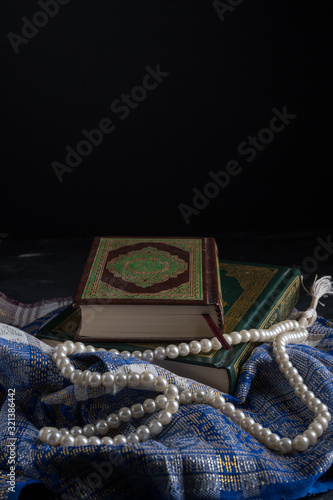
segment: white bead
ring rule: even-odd
[[[292,363],[289,361],[283,361],[283,363],[282,361],[280,365],[279,363],[279,370],[283,373],[284,373],[289,369],[292,367]]]
[[[134,433],[131,433],[127,435],[126,439],[128,444],[132,444],[139,443],[140,441],[139,437]]]
[[[161,423],[163,425],[167,425],[171,422],[172,418],[172,414],[168,411],[164,409],[165,410],[161,410],[158,414],[158,419]]]
[[[130,351],[126,350],[124,350],[120,352],[121,355],[125,357],[130,357],[131,355]]]
[[[212,401],[215,396],[215,393],[213,389],[211,389],[206,392],[205,401],[205,403],[211,405]]]
[[[62,428],[58,430],[60,431],[59,432],[63,435],[70,434],[69,430],[66,428]]]
[[[73,367],[70,363],[70,365],[66,365],[61,368],[61,374],[66,378],[70,378],[71,374],[75,371],[74,365]]]
[[[190,353],[193,354],[199,354],[201,351],[201,345],[199,341],[194,340],[189,343]]]
[[[289,355],[285,352],[281,350],[279,350],[275,357],[276,363],[280,364],[281,363],[284,361],[289,361]]]
[[[61,433],[56,429],[52,429],[47,435],[46,439],[46,443],[50,445],[51,446],[56,446],[59,444],[62,437]]]
[[[200,341],[201,346],[201,350],[203,353],[207,353],[211,351],[212,349],[212,342],[208,339],[205,338]]]
[[[141,359],[142,357],[142,352],[138,350],[136,350],[132,352],[131,356],[137,358],[137,359]]]
[[[51,432],[52,428],[50,427],[44,427],[39,431],[38,435],[38,439],[43,442],[46,442],[47,437],[50,432]]]
[[[127,374],[123,373],[120,372],[115,375],[114,380],[115,383],[118,387],[123,388],[127,386]]]
[[[144,410],[142,404],[138,403],[135,404],[131,406],[131,411],[133,418],[141,418],[143,415],[144,417]]]
[[[83,435],[79,435],[74,438],[75,440],[75,446],[84,446],[88,445],[88,439],[87,437]]]
[[[301,397],[302,402],[306,404],[307,405],[311,399],[315,398],[315,396],[313,392],[308,390],[304,392]]]
[[[83,431],[82,432],[82,428],[78,426],[75,426],[70,429],[70,434],[74,436],[76,436],[81,435]]]
[[[66,347],[67,349],[67,354],[68,356],[74,352],[75,346],[74,342],[70,341],[72,340],[67,340],[63,343],[63,347]]]
[[[155,412],[156,410],[156,404],[154,399],[147,399],[143,402],[143,406],[142,404],[145,413],[150,414]]]
[[[141,441],[145,441],[149,439],[151,435],[150,432],[149,427],[144,425],[141,426],[140,425],[136,431],[136,433]]]
[[[301,384],[303,383],[303,379],[301,375],[297,374],[298,375],[294,375],[289,379],[289,383],[291,387],[295,387],[296,385]]]
[[[259,423],[253,423],[249,428],[249,432],[253,437],[258,438],[258,437],[260,430],[264,427]]]
[[[272,431],[271,430],[267,428],[264,428],[259,431],[259,433],[258,438],[260,442],[265,443],[266,440],[268,435],[272,433]]]
[[[177,396],[179,395],[179,391],[177,387],[174,385],[173,384],[169,384],[164,391],[164,395],[169,399],[173,399]]]
[[[96,351],[95,347],[91,345],[87,345],[86,348],[86,352],[90,353],[91,352],[96,352]]]
[[[152,385],[155,379],[155,378],[153,374],[147,370],[140,374],[140,383],[145,386],[147,387]]]
[[[101,440],[97,437],[96,436],[92,436],[88,438],[88,445],[99,445],[101,444]]]
[[[187,343],[183,342],[178,345],[179,355],[181,356],[185,356],[189,355],[190,351],[189,345]]]
[[[113,444],[113,440],[112,438],[108,436],[104,436],[101,440],[101,444],[109,445],[113,445],[114,443]]]
[[[220,409],[224,406],[225,402],[225,398],[224,397],[220,395],[216,395],[213,399],[211,404],[214,408],[219,409]]]
[[[173,414],[177,412],[179,408],[179,403],[177,401],[173,400],[168,400],[167,404],[166,402],[165,410]]]
[[[65,353],[61,353],[59,354],[55,351],[54,351],[51,357],[54,363],[56,364],[57,360],[61,357],[66,357],[66,354]]]
[[[112,373],[108,372],[107,372],[103,374],[101,378],[101,382],[104,387],[109,387],[113,386],[114,382],[114,377]]]
[[[109,414],[106,420],[109,428],[115,428],[119,427],[119,426],[121,422],[119,418],[118,414],[114,413],[110,413],[112,414]]]
[[[70,376],[70,381],[75,385],[80,385],[82,380],[82,371],[77,369],[78,370],[74,370]]]
[[[254,419],[251,417],[244,417],[246,418],[242,420],[240,424],[241,426],[244,430],[248,431],[251,426],[255,423]]]
[[[69,434],[61,437],[60,444],[62,446],[68,447],[69,446],[75,446],[75,437],[70,434]]]
[[[256,329],[251,329],[249,330],[250,334],[250,338],[251,342],[258,342],[260,338],[260,332]]]
[[[101,383],[102,378],[100,374],[96,372],[91,372],[89,377],[88,378],[88,384],[92,387],[98,387],[102,384]]]
[[[298,374],[298,370],[294,367],[292,367],[288,369],[285,373],[285,377],[288,379],[290,379],[293,375],[297,375]]]
[[[94,435],[96,431],[95,428],[96,427],[92,424],[87,424],[83,427],[82,431],[83,435],[87,437],[90,437]]]
[[[316,408],[321,404],[321,400],[320,399],[315,397],[315,398],[310,399],[308,403],[308,408],[313,411],[316,412]]]
[[[234,413],[236,409],[234,405],[231,403],[225,403],[223,407],[222,408],[222,412],[227,416],[231,417],[233,413]]]
[[[193,399],[193,394],[191,390],[189,389],[184,389],[180,394],[180,403],[183,404],[188,404],[192,403]]]
[[[200,404],[204,403],[206,398],[206,394],[205,390],[201,389],[195,389],[193,393],[193,399],[195,403]]]
[[[270,433],[266,438],[266,439],[265,443],[267,447],[271,449],[275,449],[277,447],[280,440],[280,436],[279,435],[275,433]]]
[[[236,410],[232,415],[231,417],[236,423],[240,425],[240,424],[246,417],[245,413],[241,410]]]
[[[139,374],[135,372],[132,372],[128,374],[127,377],[128,386],[133,387],[135,387],[139,385],[140,383],[140,376]]]
[[[81,385],[86,386],[88,386],[88,382],[90,374],[91,373],[90,370],[84,370],[82,374],[81,381]]]
[[[173,344],[171,344],[166,347],[166,356],[171,359],[174,359],[178,357],[179,355],[179,350],[177,346]]]
[[[314,422],[310,424],[308,428],[309,430],[313,430],[316,433],[317,437],[320,437],[323,433],[324,430],[322,425],[318,422]]]
[[[168,400],[167,397],[161,394],[162,395],[158,395],[155,399],[155,401],[157,409],[164,409],[166,404]]]
[[[230,335],[226,334],[224,334],[223,337],[226,342],[230,345],[232,345],[232,339]]]
[[[240,333],[242,341],[243,342],[249,342],[251,339],[251,335],[250,331],[246,330],[242,330]]]
[[[283,454],[288,453],[292,451],[292,443],[291,439],[285,437],[281,439],[280,440],[277,445],[277,449]]]
[[[95,427],[97,434],[102,435],[106,434],[107,433],[109,429],[108,422],[105,420],[99,420],[95,425]]]
[[[212,337],[214,338],[211,338],[212,345],[212,349],[213,349],[217,351],[221,349],[222,347],[222,345],[219,340],[215,337]]]
[[[303,433],[309,440],[309,445],[312,446],[317,442],[318,437],[315,431],[310,429],[308,429]]]
[[[110,349],[109,352],[113,354],[118,355],[120,354],[119,350],[118,350],[114,348]]]
[[[158,420],[156,419],[154,420],[148,424],[148,425],[151,435],[158,435],[163,429],[163,424]]]
[[[235,331],[230,334],[232,345],[237,345],[241,343],[242,341],[242,337],[240,333]]]
[[[329,422],[325,417],[321,416],[316,416],[314,420],[313,421],[314,423],[318,423],[317,422],[322,425],[323,429],[326,430],[328,426]]]
[[[125,436],[120,434],[113,438],[114,445],[122,445],[127,443],[127,440]]]
[[[161,347],[157,347],[154,351],[154,357],[157,361],[161,361],[165,359],[166,357],[166,353],[164,348],[160,346]]]
[[[65,366],[70,365],[71,362],[70,362],[69,358],[65,357],[59,357],[56,362],[56,365],[59,370],[60,370]]]
[[[304,451],[308,448],[310,444],[309,439],[305,434],[296,436],[292,442],[292,447],[298,451]]]
[[[322,403],[321,403],[316,407],[316,411],[315,413],[328,412],[328,406],[326,404]]]
[[[154,382],[154,387],[157,391],[161,391],[161,392],[165,390],[168,385],[168,381],[162,376],[157,376]]]
[[[96,348],[96,352],[106,352],[108,351],[104,348]]]
[[[142,359],[145,361],[150,363],[153,362],[154,358],[154,354],[153,350],[149,349],[146,349],[142,354]]]
[[[62,343],[64,344],[59,344],[55,346],[54,351],[56,353],[59,355],[62,354],[64,355],[71,354],[71,351],[69,354],[68,351],[69,350],[68,347],[67,348],[66,343]]]
[[[75,355],[77,353],[81,353],[85,352],[85,345],[81,342],[77,342],[76,344],[75,342],[75,347],[74,351]]]
[[[122,422],[128,422],[132,417],[131,409],[128,407],[121,407],[118,413],[119,420]]]
[[[317,416],[322,416],[329,422],[330,422],[332,418],[331,414],[327,411],[321,411],[320,413],[316,413]],[[319,404],[318,406],[320,406]]]
[[[297,395],[295,396],[301,397],[308,389],[308,387],[304,384],[300,382],[301,383],[297,383],[294,387],[294,393]]]

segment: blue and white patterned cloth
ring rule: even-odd
[[[171,422],[156,439],[136,444],[109,447],[104,445],[73,448],[53,448],[37,441],[38,430],[43,426],[68,427],[93,423],[124,406],[130,406],[156,394],[142,387],[121,389],[85,388],[75,387],[63,378],[51,359],[53,349],[23,330],[0,323],[0,433],[1,453],[0,499],[37,497],[37,491],[46,499],[186,499],[294,499],[333,488],[333,421],[315,445],[304,452],[285,455],[269,450],[219,411],[207,405],[181,406]],[[248,415],[280,435],[292,438],[306,429],[314,416],[294,394],[273,358],[271,344],[267,343],[256,348],[242,369],[234,397],[226,397]],[[333,411],[333,325],[319,317],[311,330],[307,344],[287,346],[289,356],[311,390]],[[146,369],[147,365],[139,360],[113,355],[107,352],[75,354],[72,362],[78,368],[95,370],[100,372],[128,370],[130,364],[135,363],[137,369]],[[156,373],[164,374],[180,388],[202,386],[190,380],[179,378],[151,364],[149,369]],[[156,417],[147,415],[142,419],[122,424],[113,434],[129,432]]]

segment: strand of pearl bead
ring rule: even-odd
[[[59,429],[52,427],[44,427],[39,431],[38,438],[40,441],[51,446],[76,446],[97,445],[101,444],[114,445],[144,441],[159,434],[163,429],[163,427],[171,422],[172,415],[178,411],[179,405],[179,392],[177,387],[173,384],[169,384],[165,378],[159,376],[155,380],[159,379],[159,385],[164,388],[162,390],[163,394],[158,395],[155,399],[146,399],[142,404],[138,403],[134,404],[130,407],[123,407],[116,413],[109,414],[105,420],[100,420],[95,424],[88,424],[83,427],[75,426],[70,429],[65,428]],[[137,419],[142,417],[146,414],[151,414],[158,411],[157,418],[151,421],[148,425],[139,426],[135,433],[131,433],[126,436],[119,434],[112,438],[106,435],[110,429],[116,429],[124,422],[129,422],[132,418]],[[101,438],[98,436],[105,436]]]
[[[141,405],[134,405],[138,411],[127,408],[121,408],[118,413],[109,415],[106,420],[97,422],[95,427],[88,424],[82,429],[77,426],[69,429],[42,428],[38,439],[51,445],[74,446],[93,444],[123,444],[144,441],[153,435],[157,435],[172,418],[172,414],[178,410],[178,397],[181,404],[204,403],[209,404],[233,420],[250,434],[271,449],[287,454],[293,450],[302,451],[313,445],[326,429],[331,419],[328,409],[303,382],[302,378],[290,361],[286,348],[287,344],[305,341],[309,333],[295,320],[285,320],[267,329],[258,330],[254,329],[224,335],[225,340],[231,345],[236,345],[242,342],[260,342],[273,341],[273,351],[280,370],[285,376],[295,393],[315,415],[313,421],[304,432],[293,439],[283,438],[255,421],[241,410],[237,410],[233,404],[226,401],[223,396],[215,394],[213,390],[206,392],[200,389],[195,391],[185,390],[177,397],[175,391],[176,387],[171,385],[162,377],[154,377],[148,370],[140,374],[133,372],[127,375],[121,372],[114,375],[109,372],[102,375],[95,372],[75,370],[68,357],[71,353],[105,351],[105,349],[96,349],[92,346],[86,346],[82,343],[65,342],[56,346],[52,358],[64,377],[68,378],[73,384],[110,387],[114,384],[119,387],[143,385],[152,387],[157,390],[166,391],[166,386],[175,388],[170,390],[170,398],[160,395],[155,400],[155,410],[158,398],[164,397],[165,408],[160,411],[158,417],[147,426],[140,426],[135,433],[131,433],[126,437],[119,434],[113,439],[107,436],[100,438],[89,434],[96,431],[100,435],[106,434],[110,428],[115,428],[136,415],[144,416],[145,411],[140,408],[151,408],[145,413],[154,413],[152,400],[147,400]],[[159,361],[168,357],[172,359],[189,354],[197,354],[221,349],[221,344],[214,336],[213,340],[205,339],[177,345],[172,344],[166,347],[159,347],[154,350],[138,351],[131,353],[127,351],[109,350],[114,354],[137,357],[148,362]]]

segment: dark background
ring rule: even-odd
[[[276,233],[304,230],[318,232],[318,227],[331,227],[331,96],[332,80],[330,76],[332,3],[328,0],[315,2],[287,1],[230,0],[229,9],[219,15],[211,0],[134,1],[64,0],[55,16],[33,17],[43,10],[36,0],[2,0],[0,8],[2,69],[0,104],[2,112],[1,232],[11,238],[80,237],[96,235],[222,235],[226,232],[258,231]],[[84,137],[81,131],[95,129],[103,118],[111,118],[116,128],[70,172],[64,172],[60,183],[51,165],[55,161],[65,164],[66,146],[76,147]],[[194,187],[202,192],[210,180],[209,173],[223,170],[229,160],[236,160],[242,169],[219,194],[209,200],[206,207],[191,215],[187,225],[179,209],[181,203],[193,207]],[[155,68],[170,74],[123,119],[109,108],[113,101],[142,83],[147,67]],[[284,107],[296,117],[248,162],[249,155],[237,151],[240,144],[269,125],[275,107],[281,113]],[[27,20],[47,25],[28,29],[30,39],[19,40]]]

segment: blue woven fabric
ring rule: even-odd
[[[38,430],[43,426],[70,427],[95,422],[120,408],[157,395],[143,387],[122,389],[115,393],[114,389],[75,387],[62,377],[51,359],[53,349],[22,330],[0,324],[0,431],[1,453],[0,498],[33,498],[25,495],[26,491],[44,490],[43,498],[118,499],[232,499],[247,498],[294,499],[333,488],[333,476],[331,468],[333,457],[333,422],[314,446],[304,452],[285,455],[269,450],[219,411],[207,405],[181,406],[172,421],[156,439],[133,445],[119,445],[111,448],[104,445],[74,448],[53,448],[37,441]],[[293,437],[306,429],[314,415],[297,399],[273,360],[271,344],[264,344],[256,348],[242,370],[234,397],[228,396],[229,400],[257,421],[283,436]],[[333,325],[320,317],[311,329],[308,345],[294,345],[287,348],[291,360],[309,386],[333,413]],[[145,363],[135,359],[99,352],[73,355],[72,360],[77,368],[95,370],[100,372],[126,370],[133,362],[139,370],[147,368]],[[192,381],[181,379],[155,366],[150,366],[151,371],[164,374],[180,388],[201,386]],[[112,434],[125,433],[153,419],[154,415],[124,424]],[[14,433],[10,435],[9,407],[15,406]],[[9,491],[11,477],[15,484],[13,491]]]

